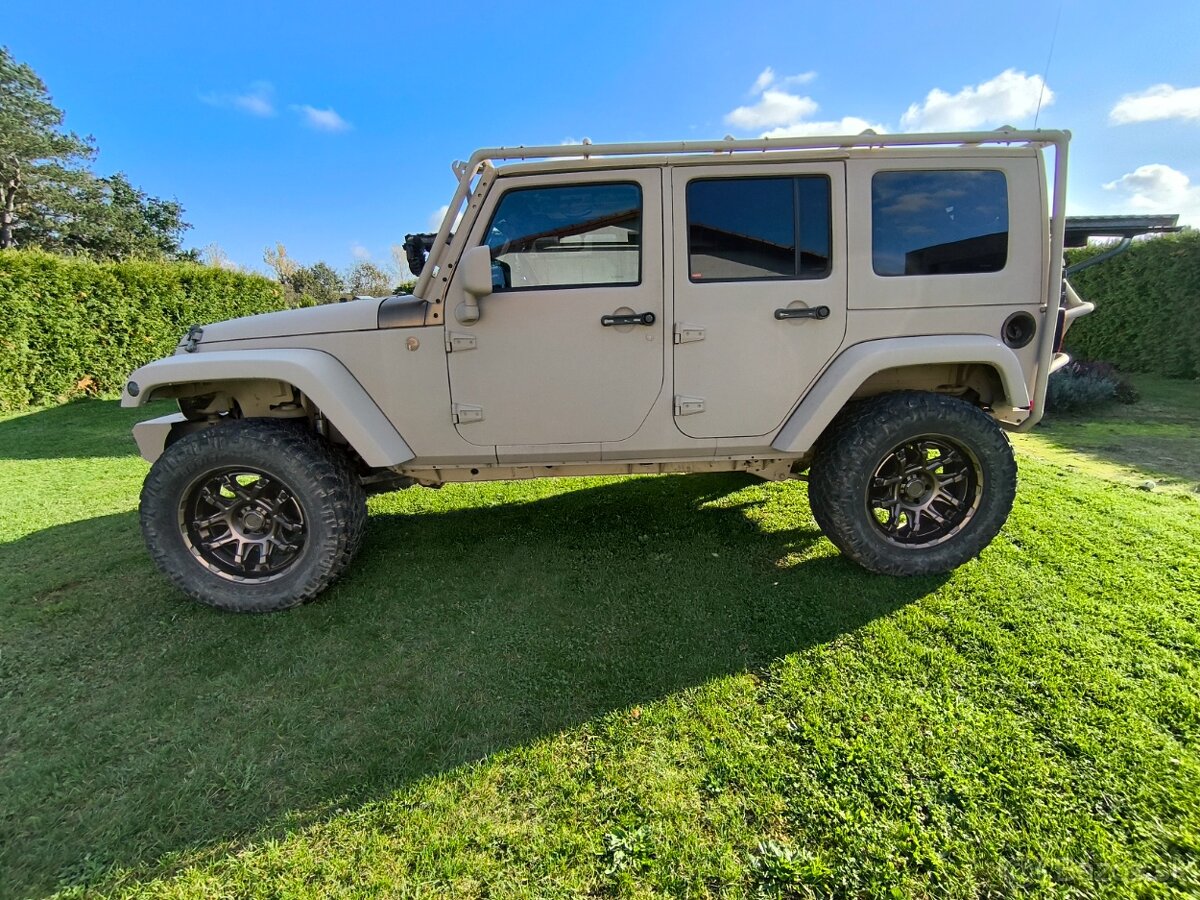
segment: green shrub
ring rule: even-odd
[[[1138,396],[1135,388],[1117,372],[1111,364],[1100,362],[1073,362],[1049,376],[1046,407],[1048,413],[1082,412],[1116,402],[1129,404],[1137,401]]]
[[[1096,312],[1079,320],[1068,333],[1065,349],[1078,358],[1108,360],[1124,371],[1151,373],[1174,378],[1194,378],[1200,376],[1200,232],[1193,231],[1136,242],[1126,253],[1077,274],[1070,280],[1081,296],[1096,303]],[[1104,251],[1104,247],[1091,247],[1069,252],[1069,262],[1075,262]]]
[[[193,264],[149,261],[96,262],[26,250],[0,251],[0,411],[9,411],[86,392],[105,393],[117,391],[130,371],[151,360],[171,353],[188,326],[280,309],[284,306],[280,285],[261,277]]]

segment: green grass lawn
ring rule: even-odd
[[[1200,381],[1183,381],[1143,375],[1130,377],[1142,396],[1139,402],[1131,406],[1113,405],[1084,416],[1051,416],[1032,433],[1017,438],[1017,445],[1029,454],[1061,465],[1072,471],[1080,471],[1129,485],[1140,485],[1151,479],[1156,482],[1155,489],[1200,493]]]
[[[1020,442],[1021,488],[1011,521],[982,557],[945,578],[900,580],[868,575],[840,557],[812,524],[804,484],[767,484],[732,476],[562,480],[412,490],[372,499],[370,536],[355,568],[320,603],[264,618],[222,615],[181,600],[149,565],[133,512],[146,465],[133,455],[128,429],[136,417],[108,402],[84,402],[0,420],[0,895],[306,896],[355,895],[506,896],[1197,897],[1200,881],[1200,497],[1185,488],[1196,454],[1173,469],[1158,456],[1124,453],[1145,415],[1197,446],[1196,385],[1144,385],[1145,406],[1115,409],[1106,422],[1061,421]],[[1175,480],[1173,490],[1137,491],[1138,474]]]

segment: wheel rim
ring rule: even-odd
[[[236,581],[267,582],[285,575],[302,553],[307,533],[303,508],[292,490],[278,477],[250,467],[231,467],[208,473],[197,479],[184,493],[179,510],[179,523],[188,549],[201,565],[221,577]]]
[[[870,518],[879,533],[892,544],[907,548],[925,548],[949,540],[969,524],[979,507],[983,482],[981,467],[975,454],[964,445],[948,437],[939,435],[924,435],[906,441],[890,450],[881,460],[868,483],[866,500]]]

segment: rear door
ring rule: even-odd
[[[684,434],[698,438],[763,436],[777,431],[795,403],[840,346],[845,332],[847,283],[844,162],[833,161],[742,166],[682,166],[672,169],[672,201],[674,244],[674,379],[676,424]]]

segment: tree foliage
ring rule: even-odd
[[[310,266],[300,266],[291,278],[291,287],[300,296],[310,298],[318,304],[335,302],[346,293],[342,279],[336,270],[322,260]]]
[[[179,254],[183,233],[189,227],[182,219],[183,209],[177,201],[152,197],[132,185],[123,173],[98,178],[81,172],[82,177],[54,187],[30,201],[21,230],[23,242],[53,252],[113,260],[131,257],[154,258],[171,257]]]
[[[391,293],[391,286],[394,280],[383,268],[368,260],[360,260],[347,271],[345,278],[346,289],[355,296],[385,296]]]
[[[173,256],[179,252],[183,234],[189,227],[183,219],[183,209],[177,201],[152,197],[135,187],[123,173],[100,178],[86,168],[96,154],[94,139],[63,130],[63,112],[54,105],[44,83],[29,65],[15,61],[6,48],[0,47],[0,247],[33,246],[56,252],[106,259]]]
[[[304,266],[288,254],[286,246],[277,242],[273,248],[269,247],[264,250],[264,262],[271,268],[284,291],[284,296],[289,306],[307,306],[335,302],[346,294],[346,286],[338,272],[322,260],[310,266]]]

